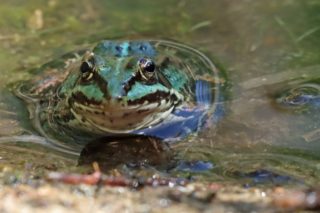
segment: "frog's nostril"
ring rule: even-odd
[[[123,48],[120,46],[116,46],[115,48],[118,52],[122,52]]]
[[[146,51],[147,47],[144,45],[140,45],[139,49],[142,51]]]

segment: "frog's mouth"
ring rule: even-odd
[[[85,96],[80,92],[73,94],[71,98],[68,101],[71,112],[75,118],[74,125],[78,124],[83,129],[91,132],[100,133],[128,133],[136,130],[150,127],[157,124],[169,116],[174,109],[181,104],[184,99],[182,95],[174,90],[169,90],[167,91],[158,91],[146,95],[136,100],[127,100],[126,96],[119,98],[112,98],[102,101],[98,101],[90,99]]]

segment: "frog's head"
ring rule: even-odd
[[[155,47],[152,43],[148,42],[134,41],[128,42],[120,41],[116,42],[110,41],[102,41],[93,50],[86,53],[83,58],[80,65],[77,70],[77,77],[69,91],[67,101],[72,114],[84,129],[101,132],[111,132],[124,133],[139,129],[145,128],[158,123],[170,114],[175,107],[180,104],[183,99],[183,95],[172,86],[173,82],[169,79],[168,74],[161,73],[161,68],[166,62],[166,69],[175,64],[168,65],[169,62],[163,57],[158,57]],[[176,71],[172,69],[172,75],[177,75]]]

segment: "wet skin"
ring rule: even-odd
[[[96,44],[93,48],[72,52],[42,66],[34,72],[34,78],[20,84],[16,94],[28,103],[32,102],[30,111],[35,114],[34,123],[38,123],[37,130],[47,136],[56,137],[72,139],[77,143],[82,143],[80,139],[83,135],[87,137],[123,135],[139,135],[152,136],[166,140],[176,140],[215,122],[221,113],[220,107],[217,103],[220,99],[220,86],[218,82],[218,71],[210,60],[200,52],[187,46],[168,41],[109,41],[105,40]]]

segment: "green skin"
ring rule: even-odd
[[[87,135],[144,134],[149,135],[143,131],[152,127],[159,128],[176,120],[186,120],[190,118],[173,115],[176,111],[191,112],[196,111],[202,113],[193,116],[200,120],[203,114],[213,113],[211,100],[200,102],[196,100],[195,82],[200,79],[207,78],[206,82],[209,86],[205,93],[216,95],[217,88],[214,82],[216,71],[210,61],[199,52],[188,47],[171,42],[161,41],[101,41],[91,50],[84,50],[66,55],[39,68],[34,78],[30,81],[23,83],[18,92],[19,96],[28,102],[33,102],[31,111],[35,111],[38,127],[43,132],[53,131],[55,135],[79,135],[83,133]],[[178,121],[179,128],[184,124]],[[213,76],[211,80],[208,76]]]

